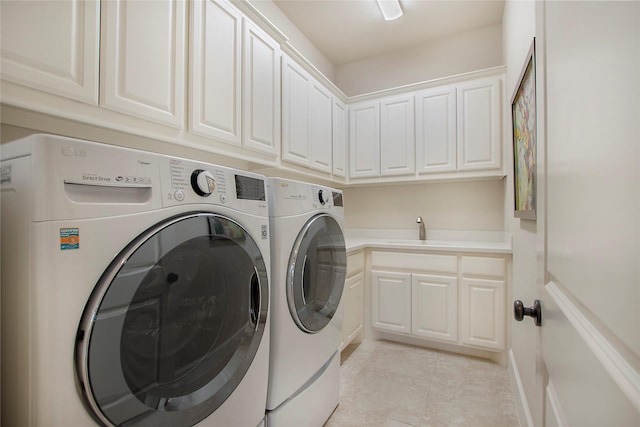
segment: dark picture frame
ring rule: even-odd
[[[518,80],[518,84],[511,100],[514,178],[514,216],[523,219],[536,220],[536,178],[537,133],[536,88],[535,43],[535,37],[532,42],[523,67]]]

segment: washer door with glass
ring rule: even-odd
[[[210,213],[192,213],[172,218],[144,232],[116,257],[100,279],[85,310],[76,340],[76,363],[78,380],[87,405],[99,422],[106,425],[191,426],[213,413],[234,391],[251,365],[265,331],[269,290],[266,266],[260,250],[248,232],[231,219]]]
[[[316,333],[320,331],[331,321],[337,310],[343,291],[346,274],[346,252],[343,232],[337,222],[330,215],[322,214],[311,218],[303,228],[297,238],[292,251],[287,276],[287,298],[290,311],[294,321],[301,330],[308,333]]]

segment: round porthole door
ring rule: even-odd
[[[321,214],[310,219],[298,235],[291,254],[287,276],[287,298],[290,311],[294,321],[299,328],[308,333],[316,333],[320,331],[331,321],[337,310],[343,292],[346,275],[346,251],[343,233],[338,223],[330,216],[326,214]]]
[[[99,421],[106,425],[191,426],[214,412],[231,394],[241,381],[254,359],[265,330],[269,290],[266,266],[260,250],[248,232],[232,219],[209,213],[193,213],[172,218],[144,232],[116,257],[100,279],[85,310],[79,329],[76,345],[77,376],[87,404]]]

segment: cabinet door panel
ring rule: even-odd
[[[376,177],[380,175],[380,139],[379,116],[379,102],[356,104],[350,106],[350,139],[349,143],[350,149],[350,156],[349,160],[350,166],[350,172],[349,176],[352,178],[367,177]]]
[[[457,304],[458,299],[457,290],[457,279],[453,277],[448,277],[417,274],[412,274],[412,334],[423,337],[455,342],[457,341],[457,319],[458,315]]]
[[[457,124],[458,150],[458,170],[496,169],[501,167],[501,123],[500,116],[501,110],[500,93],[501,79],[491,78],[469,82],[459,85],[457,95],[458,120]]]
[[[333,173],[333,174],[342,177],[346,176],[348,133],[348,119],[349,121],[347,105],[338,100],[334,99],[332,110],[333,115],[332,138]]]
[[[404,175],[415,173],[415,138],[414,115],[414,100],[413,95],[381,99],[380,108],[380,171],[382,176]]]
[[[98,104],[99,16],[99,3],[95,1],[72,0],[74,1],[3,1],[0,26],[1,36],[1,65],[2,79],[57,95],[92,104]]]
[[[279,154],[280,144],[280,113],[281,107],[280,84],[280,48],[277,42],[251,22],[244,19],[244,96],[243,117],[244,121],[243,136],[243,145],[248,148],[276,156]]]
[[[498,350],[505,350],[505,327],[506,317],[505,296],[505,282],[496,280],[474,279],[462,278],[460,305],[460,324],[461,342],[464,344]]]
[[[411,274],[407,273],[376,271],[372,271],[372,326],[378,329],[396,332],[411,333]]]
[[[343,347],[352,342],[355,337],[359,334],[363,327],[364,299],[364,274],[361,272],[345,280],[344,307],[343,342]]]
[[[332,162],[332,95],[318,81],[312,80],[310,88],[310,101],[311,113],[309,117],[310,123],[310,138],[311,160],[311,167],[320,171],[330,173]]]
[[[456,171],[456,90],[454,86],[432,89],[416,93],[416,152],[418,173],[451,172]]]
[[[184,117],[185,69],[185,18],[186,2],[169,0],[148,2],[114,0],[103,2],[103,29],[101,67],[103,71],[101,85],[102,105],[108,108],[173,126],[179,128],[183,126]]]
[[[191,71],[190,88],[190,130],[195,133],[216,138],[237,145],[241,144],[240,116],[241,112],[241,79],[242,15],[226,2],[221,1],[206,0],[191,3],[192,12],[190,50]]]
[[[282,156],[283,160],[310,167],[309,136],[310,105],[309,94],[309,86],[311,82],[311,76],[292,60],[287,57],[283,56],[282,82],[282,145],[283,151]]]

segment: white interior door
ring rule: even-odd
[[[539,195],[538,235],[542,243],[540,294],[542,305],[541,350],[548,377],[545,386],[545,426],[640,426],[640,174],[640,2],[565,2],[547,1],[538,14],[544,28],[539,38],[538,55],[545,65],[537,68],[546,83],[542,97],[542,123],[547,122],[539,137]]]

